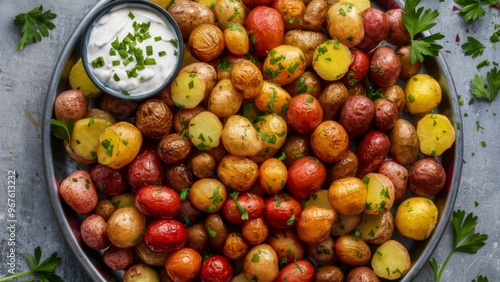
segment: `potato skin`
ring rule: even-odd
[[[207,216],[203,222],[204,226],[207,231],[212,230],[213,234],[208,237],[209,241],[209,245],[211,249],[217,252],[221,252],[224,246],[225,240],[229,233],[228,227],[222,217],[219,213],[214,213]]]
[[[305,199],[313,193],[321,188],[326,179],[326,168],[319,160],[313,157],[303,157],[294,161],[290,168],[288,170],[287,187],[289,192],[295,197],[299,199]]]
[[[379,98],[374,101],[375,112],[373,120],[373,124],[379,131],[386,132],[392,128],[398,118],[399,113],[397,108],[395,104],[388,100],[384,98]]]
[[[274,196],[264,199],[265,205],[263,216],[267,224],[270,228],[290,228],[295,226],[298,218],[302,212],[302,208],[300,202],[286,193],[279,193]],[[277,203],[281,203],[278,205]]]
[[[357,175],[359,177],[364,177],[367,173],[375,171],[380,166],[387,156],[391,145],[389,137],[385,134],[379,131],[373,130],[365,134],[362,138],[357,147],[357,155],[359,163]]]
[[[159,157],[164,164],[171,165],[177,165],[182,163],[187,160],[191,151],[191,143],[185,138],[178,133],[171,133],[166,136],[159,142],[156,150]]]
[[[154,252],[163,253],[172,252],[181,249],[187,242],[188,238],[188,234],[187,230],[180,222],[176,220],[166,219],[156,220],[150,223],[147,228],[144,234],[144,242],[146,246],[150,251]]]
[[[343,282],[344,280],[344,274],[340,268],[334,265],[323,265],[325,266],[320,266],[316,271],[316,273],[314,279],[315,282]]]
[[[143,233],[146,227],[146,221],[145,216],[134,207],[128,206],[130,207],[123,207],[116,210],[107,221],[107,231],[108,237],[112,244],[121,248],[130,248],[142,242],[143,238]]]
[[[330,210],[314,206],[309,206],[304,209],[301,215],[298,220],[296,227],[298,237],[305,243],[309,245],[316,245],[326,240],[330,235],[331,230],[332,226],[336,219],[337,214],[334,209]]]
[[[250,34],[250,39],[252,43],[252,48],[258,57],[262,57],[266,56],[268,51],[282,44],[284,36],[284,23],[282,18],[278,11],[272,8],[264,6],[258,6],[249,12],[245,19],[244,26]]]
[[[282,86],[289,84],[303,73],[306,67],[306,64],[304,52],[298,47],[291,45],[281,45],[270,50],[263,64],[264,79],[269,80]]]
[[[250,159],[243,157],[239,157],[232,155],[226,155],[220,162],[217,167],[217,174],[223,183],[229,187],[237,191],[245,191],[251,188],[256,182],[258,178],[258,165]]]
[[[320,94],[323,89],[322,83],[318,75],[311,71],[306,70],[297,78],[289,84],[284,87],[284,88],[291,96],[295,96],[304,93],[308,93],[317,98],[318,98]]]
[[[329,35],[333,38],[337,38],[341,43],[350,48],[355,46],[361,42],[364,36],[363,21],[358,9],[354,4],[338,2],[329,7],[328,9],[326,22]]]
[[[249,243],[244,240],[240,234],[236,232],[232,232],[226,237],[223,248],[223,252],[224,256],[232,261],[236,261],[241,259],[244,258],[249,249]]]
[[[88,100],[83,92],[79,90],[66,90],[57,95],[56,99],[54,103],[54,111],[56,119],[66,121],[72,119],[74,122],[85,117],[87,113],[88,107]]]
[[[263,75],[259,68],[255,64],[250,61],[245,59],[238,62],[232,67],[230,74],[230,78],[232,83],[234,87],[243,93],[243,97],[247,99],[257,96],[260,92],[263,86]]]
[[[435,195],[442,190],[446,182],[446,173],[444,168],[436,159],[432,158],[424,158],[419,160],[412,165],[410,169],[409,176],[409,185],[410,189],[415,195],[423,197],[430,197]]]
[[[96,164],[91,168],[90,173],[94,185],[100,192],[110,196],[117,195],[122,193],[126,190],[127,186],[126,180],[121,171],[119,170],[114,170],[100,164]]]
[[[285,229],[271,229],[270,234],[268,237],[266,242],[274,249],[277,254],[278,258],[280,262],[280,267],[283,262],[291,262],[303,259],[305,251],[305,244],[298,237],[294,229],[290,228]]]
[[[125,118],[126,117],[133,117],[139,105],[139,102],[131,100],[126,100],[117,98],[108,94],[103,94],[100,104],[100,108],[105,111],[110,113],[116,116]]]
[[[312,133],[310,138],[310,142],[312,150],[319,160],[326,163],[333,163],[339,161],[346,152],[348,151],[350,139],[347,132],[341,124],[332,120],[321,122]]]
[[[390,27],[389,20],[387,14],[379,9],[370,7],[362,12],[361,16],[363,20],[364,36],[362,40],[356,47],[364,51],[369,51],[376,47],[379,43],[387,37],[390,31]]]
[[[158,99],[149,99],[140,104],[135,115],[135,125],[141,132],[144,136],[153,139],[160,139],[167,135],[170,131],[172,127],[173,115],[166,103]]]
[[[402,111],[404,109],[406,101],[406,97],[403,89],[399,85],[395,84],[384,89],[382,93],[387,97],[385,98],[393,103],[394,103],[398,111]]]
[[[215,16],[213,12],[210,8],[203,4],[193,1],[185,0],[180,1],[176,1],[168,8],[168,12],[174,19],[179,26],[183,37],[186,41],[188,39],[193,29],[197,26],[204,23],[215,24]]]
[[[401,70],[401,62],[399,57],[391,47],[385,46],[378,46],[372,53],[369,72],[368,73],[368,77],[370,81],[375,85],[380,88],[385,88],[395,84],[400,74]]]
[[[209,23],[204,23],[194,28],[190,34],[188,40],[191,53],[193,57],[203,62],[207,62],[217,58],[224,50],[225,46],[224,37],[223,31],[213,24]]]
[[[352,62],[349,66],[347,74],[343,76],[341,81],[346,85],[353,86],[363,81],[367,74],[369,69],[370,63],[370,58],[364,52],[359,49],[355,48],[351,48],[350,50],[352,58]]]
[[[122,270],[126,268],[131,265],[134,259],[134,248],[120,248],[112,245],[103,253],[103,260],[106,265],[113,270]]]
[[[218,255],[214,255],[204,260],[200,272],[201,281],[205,282],[216,281],[225,282],[229,282],[233,276],[233,268],[230,262],[224,256]]]
[[[383,162],[381,166],[378,168],[378,172],[383,174],[389,178],[393,184],[395,189],[395,201],[401,200],[406,193],[408,185],[409,173],[407,168],[400,164],[392,160],[388,160]]]
[[[108,238],[106,233],[107,225],[106,221],[100,216],[96,214],[92,214],[83,221],[80,226],[80,233],[82,238],[86,245],[96,250],[100,250],[105,248],[109,246],[110,242]]]
[[[387,16],[389,21],[390,29],[389,33],[386,39],[389,43],[396,46],[400,46],[409,41],[410,37],[409,33],[404,25],[402,21],[402,14],[405,13],[403,9],[399,8],[394,9],[390,9],[386,11]]]
[[[187,247],[178,250],[172,253],[167,259],[165,263],[165,269],[169,278],[174,282],[185,281],[193,281],[198,275],[200,271],[202,263],[202,258],[200,254],[193,249]]]
[[[138,154],[138,155],[127,168],[127,181],[131,188],[133,192],[137,191],[141,187],[149,185],[154,185],[163,182],[164,178],[164,167],[160,159],[156,153],[151,149],[145,149]]]
[[[354,268],[347,274],[345,282],[380,282],[379,278],[371,268],[364,266],[361,266]]]
[[[278,262],[277,256],[275,252],[270,245],[266,244],[260,244],[251,248],[245,257],[243,267],[244,272],[247,279],[252,279],[255,275],[259,281],[274,281],[277,277],[279,273]],[[253,258],[257,257],[258,259]]]
[[[65,202],[75,211],[80,214],[86,214],[90,212],[94,209],[97,204],[98,200],[98,196],[90,175],[87,171],[83,170],[77,170],[64,179],[61,183],[59,187],[59,192]]]
[[[275,281],[280,282],[284,282],[286,281],[291,282],[295,282],[312,281],[315,274],[315,270],[313,265],[307,260],[298,260],[294,262],[291,262],[280,270],[279,274]]]
[[[282,162],[289,168],[295,160],[304,156],[310,155],[310,139],[308,136],[296,135],[290,135],[286,140],[281,149],[281,151],[286,157]]]
[[[258,133],[247,118],[239,115],[232,115],[227,120],[221,132],[221,139],[224,146],[231,155],[242,157],[252,156],[258,153],[263,148]]]
[[[260,244],[265,241],[269,234],[269,228],[262,217],[259,217],[246,221],[242,224],[241,231],[243,239],[248,242],[252,245]]]
[[[255,219],[261,216],[263,212],[264,208],[264,203],[263,198],[255,194],[244,192],[240,193],[236,192],[230,195],[230,200],[225,201],[224,206],[222,210],[222,214],[227,221],[234,224],[241,224],[249,220]]]
[[[312,132],[321,122],[323,118],[323,110],[318,100],[311,95],[306,93],[307,94],[300,94],[291,98],[286,115],[287,117],[287,122],[292,129],[299,134],[306,135]]]
[[[368,97],[364,96],[351,96],[346,101],[341,109],[339,117],[339,123],[343,126],[349,137],[352,139],[357,137],[364,133],[369,127],[371,125],[375,112],[375,108],[373,103]]]
[[[418,159],[419,149],[419,145],[415,127],[411,123],[404,119],[398,119],[395,124],[393,128],[388,132],[388,136],[391,144],[389,152],[391,157],[398,163],[402,165],[406,165],[414,163]]]
[[[335,118],[350,95],[344,83],[340,82],[334,82],[329,84],[322,90],[320,94],[317,98],[321,105],[323,109],[323,121],[329,120],[333,120]]]
[[[306,62],[306,66],[311,67],[312,65],[313,56],[314,52],[318,45],[319,45],[329,39],[327,36],[320,32],[314,31],[310,31],[297,29],[293,29],[286,32],[283,40],[283,44],[296,46],[302,50],[304,54]]]
[[[151,185],[140,188],[137,192],[135,198],[135,206],[142,213],[149,216],[162,219],[170,219],[175,217],[180,212],[181,201],[178,193],[177,193],[172,189],[166,186],[158,185]]]
[[[401,72],[399,76],[399,78],[406,81],[415,75],[419,73],[423,63],[420,61],[418,61],[414,64],[411,63],[410,54],[410,50],[411,46],[408,44],[404,44],[406,45],[399,46],[396,50],[396,54],[400,57],[401,65]]]
[[[328,174],[327,176],[330,182],[346,177],[352,177],[356,176],[357,171],[358,167],[358,159],[356,155],[352,150],[348,150],[343,156],[328,169]]]
[[[361,239],[350,234],[339,236],[335,242],[335,253],[339,262],[353,267],[366,265],[370,261],[371,257],[371,251],[367,243]]]
[[[236,23],[231,23],[228,28],[224,29],[223,33],[224,37],[224,40],[227,50],[234,55],[238,56],[242,56],[247,54],[249,50],[250,46],[250,40],[247,32],[245,28],[242,24]],[[240,2],[234,2],[237,3],[242,3]],[[232,1],[227,1],[230,2]]]

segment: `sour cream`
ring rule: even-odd
[[[112,9],[95,22],[90,33],[87,45],[87,55],[88,67],[101,83],[126,95],[140,95],[158,89],[175,70],[179,54],[179,42],[173,27],[158,14],[151,10],[138,7],[119,6]]]

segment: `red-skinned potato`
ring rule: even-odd
[[[233,268],[230,262],[224,256],[218,255],[213,255],[206,259],[203,263],[201,267],[200,273],[200,277],[202,282],[229,282],[233,275]]]
[[[386,132],[392,128],[398,118],[399,111],[394,103],[384,98],[377,98],[373,103],[375,108],[375,112],[373,120],[373,124],[379,131]]]
[[[378,277],[374,271],[370,268],[365,266],[361,266],[354,268],[347,274],[345,282],[380,282],[379,278]]]
[[[436,159],[432,158],[423,158],[414,163],[411,167],[409,173],[409,185],[410,189],[415,195],[423,197],[430,197],[436,195],[444,186],[446,182],[446,172],[444,168]]]
[[[386,11],[387,16],[389,21],[390,29],[389,33],[386,39],[389,43],[396,46],[400,46],[404,44],[410,40],[410,36],[407,30],[402,21],[402,14],[405,13],[403,9],[399,8],[394,9],[390,9]]]
[[[181,249],[187,242],[188,238],[188,234],[187,230],[182,223],[176,220],[164,219],[166,220],[156,220],[150,223],[147,228],[144,234],[144,240],[146,247],[150,250],[154,252],[172,252]]]
[[[305,199],[313,193],[321,188],[326,179],[326,168],[316,157],[304,157],[294,161],[292,165],[288,170],[287,189],[292,195],[299,199]]]
[[[315,275],[315,270],[313,265],[309,261],[305,260],[298,260],[288,264],[280,270],[278,277],[274,280],[277,282],[312,282]]]
[[[267,224],[270,228],[289,228],[294,227],[298,218],[302,212],[302,208],[300,202],[292,197],[284,193],[280,193],[265,199],[265,206],[263,215],[265,220]]]
[[[137,191],[135,199],[135,205],[137,209],[146,215],[162,219],[170,219],[175,217],[179,213],[181,205],[181,201],[178,193],[177,193],[172,189],[166,186],[158,185],[149,185],[141,188]]]
[[[378,46],[373,52],[371,56],[370,68],[368,73],[368,77],[371,83],[380,88],[386,88],[392,85],[396,82],[399,77],[401,70],[401,62],[399,57],[391,47],[385,46]]]
[[[271,230],[266,242],[274,249],[277,254],[281,267],[284,264],[303,259],[305,251],[305,244],[299,238],[296,233],[294,229],[289,228],[285,229],[273,229]]]
[[[306,135],[312,132],[321,122],[323,118],[323,110],[318,100],[309,94],[300,94],[291,98],[289,103],[287,113],[287,121],[289,125],[293,130],[299,134]]]
[[[160,159],[153,149],[144,149],[131,163],[128,167],[127,172],[127,181],[133,191],[136,191],[140,188],[149,185],[161,184],[164,179],[164,168],[162,163]]]
[[[266,56],[268,51],[282,44],[284,36],[284,22],[279,12],[272,8],[264,6],[259,6],[250,11],[245,19],[244,25],[250,35],[250,39],[255,55],[262,57]]]
[[[370,64],[370,58],[364,52],[359,49],[355,48],[351,48],[350,50],[352,58],[352,61],[348,69],[347,75],[343,76],[341,81],[346,85],[352,86],[357,84],[362,81],[366,76],[368,72]],[[365,33],[365,37],[367,36]]]
[[[96,164],[91,168],[90,173],[93,182],[95,186],[101,192],[107,195],[111,196],[120,194],[124,192],[127,187],[126,181],[121,171],[112,169],[100,164]]]
[[[357,147],[357,152],[356,152],[359,162],[357,176],[362,177],[367,173],[372,172],[378,169],[378,168],[386,158],[390,148],[390,142],[389,137],[385,134],[379,131],[373,130],[366,133],[362,138]]]
[[[402,199],[405,194],[407,190],[409,174],[408,169],[404,166],[392,160],[388,160],[383,162],[381,166],[378,168],[378,172],[385,175],[390,179],[394,186],[395,190],[395,201]]]
[[[174,282],[187,281],[192,281],[199,275],[202,263],[202,257],[198,252],[191,248],[186,247],[178,250],[172,253],[167,259],[165,263],[165,269],[169,279]]]
[[[253,10],[255,7],[260,6],[269,6],[272,4],[273,0],[242,0],[243,3],[248,9]]]
[[[103,254],[103,260],[106,265],[113,270],[122,270],[126,268],[131,265],[134,259],[134,248],[121,248],[111,245]]]
[[[370,126],[372,122],[375,112],[375,108],[373,103],[368,97],[364,96],[352,96],[347,99],[342,108],[340,112],[339,119],[339,123],[343,126],[349,137],[352,139],[357,137],[364,133]]]
[[[62,197],[67,204],[75,211],[80,214],[85,214],[90,212],[96,207],[98,200],[98,196],[90,175],[87,171],[83,170],[77,170],[71,174],[66,178],[62,181],[59,187],[59,192]]]
[[[255,194],[251,193],[244,192],[240,193],[238,192],[234,192],[229,195],[231,199],[225,201],[222,213],[225,219],[231,223],[236,224],[240,224],[248,220],[254,219],[259,217],[262,215],[264,208],[264,200],[259,196]]]
[[[326,163],[333,163],[339,161],[347,153],[349,145],[349,138],[348,134],[342,125],[336,121],[328,120],[318,125],[311,135],[310,140],[312,150],[319,160]]]
[[[382,10],[375,8],[369,8],[365,10],[361,14],[363,21],[364,35],[363,39],[356,47],[364,51],[369,51],[376,47],[380,42],[386,38],[390,30],[390,26],[389,22],[388,17]]]
[[[64,121],[71,120],[76,121],[85,117],[87,113],[88,107],[88,100],[83,92],[79,90],[66,90],[57,95],[56,99],[54,103],[54,111],[56,119]]]
[[[83,221],[80,226],[80,233],[82,238],[86,245],[96,250],[100,250],[105,248],[109,246],[110,242],[108,238],[106,230],[107,230],[107,225],[105,220],[100,216],[96,214],[92,214]]]

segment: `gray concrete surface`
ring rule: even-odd
[[[7,198],[8,177],[11,171],[16,172],[15,187],[15,237],[16,273],[29,269],[24,259],[25,252],[32,252],[36,246],[41,246],[45,256],[57,251],[63,260],[56,272],[66,281],[88,281],[88,277],[67,247],[60,233],[46,194],[41,155],[41,118],[49,79],[59,54],[80,19],[97,1],[57,0],[45,0],[41,2],[2,0],[0,12],[0,118],[0,172],[2,181],[0,192],[0,277],[7,275],[9,249],[8,242],[12,232],[9,228]],[[438,1],[422,0],[426,7],[438,8],[441,14],[433,31],[443,33],[446,37],[442,42],[443,54],[449,65],[459,94],[465,100],[461,110],[464,116],[462,127],[464,134],[464,167],[456,207],[474,212],[479,218],[476,232],[489,234],[488,244],[475,255],[457,254],[453,256],[441,281],[469,282],[480,274],[488,277],[490,281],[500,281],[500,253],[498,243],[500,239],[500,195],[498,191],[500,176],[498,169],[500,153],[500,112],[500,97],[492,103],[477,101],[471,104],[470,82],[477,70],[475,66],[484,58],[500,63],[500,43],[496,50],[488,40],[494,29],[494,24],[500,24],[499,10],[486,7],[486,17],[471,24],[465,24],[453,7],[455,3],[450,0]],[[56,29],[39,43],[25,47],[21,52],[15,50],[19,37],[17,28],[11,22],[16,14],[30,10],[41,3],[59,16],[55,19]],[[460,47],[466,40],[466,36],[474,36],[487,46],[482,56],[473,59],[464,55]],[[453,237],[451,226],[449,226],[433,256],[442,263],[451,248]],[[416,281],[433,281],[430,267],[424,267]],[[478,72],[485,75],[489,67]],[[484,148],[480,145],[483,140],[488,145]]]

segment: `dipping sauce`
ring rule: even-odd
[[[179,54],[179,43],[172,25],[164,20],[160,15],[151,10],[138,7],[119,6],[114,8],[97,20],[92,28],[88,41],[87,50],[88,69],[92,71],[101,83],[126,95],[136,95],[149,92],[159,88],[171,74],[175,71]]]

